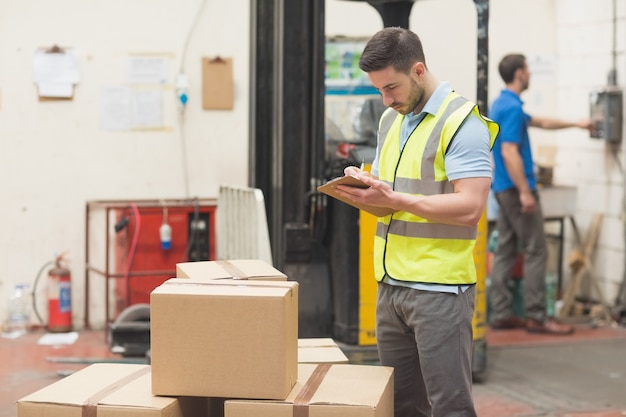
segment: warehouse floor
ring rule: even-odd
[[[476,406],[479,417],[611,417],[626,416],[626,328],[618,326],[593,327],[587,324],[577,324],[576,334],[569,336],[546,336],[529,334],[522,330],[488,331],[487,336],[488,351],[485,381],[476,384],[474,390]],[[78,339],[71,345],[43,345],[37,344],[46,333],[41,329],[15,339],[0,338],[0,417],[16,417],[15,400],[47,385],[84,366],[89,360],[108,361],[119,361],[124,359],[110,352],[104,333],[100,331],[83,331],[78,333]],[[347,346],[339,344],[353,363],[376,363],[375,347]],[[132,362],[143,362],[139,359],[126,359]]]

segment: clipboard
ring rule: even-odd
[[[59,95],[59,96],[42,94],[38,87],[38,99],[40,102],[49,101],[64,101],[73,100],[74,90],[74,85],[77,83],[72,83],[71,87],[71,93],[68,95]],[[61,46],[54,44],[49,47],[41,47],[38,49],[41,53],[46,54],[57,55],[62,56],[68,53],[67,48]]]
[[[353,201],[337,194],[336,189],[337,185],[343,185],[365,189],[370,187],[360,180],[351,176],[343,176],[331,180],[317,187],[318,191],[354,207],[379,217],[383,217],[393,213],[396,210],[385,207],[373,206]]]
[[[232,110],[234,106],[233,67],[232,58],[223,58],[218,56],[212,59],[210,58],[202,58],[202,101],[204,110]]]

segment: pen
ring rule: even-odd
[[[363,158],[360,166],[360,170],[363,171],[365,167],[364,159]]]

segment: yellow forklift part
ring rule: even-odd
[[[374,276],[373,259],[374,238],[378,217],[362,210],[360,210],[359,220],[360,224],[359,263],[359,345],[365,346],[370,345],[376,345],[375,321],[377,282]]]

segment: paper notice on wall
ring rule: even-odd
[[[169,78],[169,58],[162,56],[145,56],[139,55],[137,56],[131,56],[128,61],[128,81],[132,84],[163,84],[167,82]]]
[[[130,87],[118,86],[112,87],[102,87],[100,97],[100,128],[104,130],[129,130],[131,126],[131,92]]]
[[[156,129],[163,128],[163,104],[162,91],[159,89],[149,89],[135,89],[131,90],[131,128],[136,129]]]
[[[117,86],[110,86],[101,88],[100,107],[100,128],[104,130],[109,130],[160,129],[164,127],[163,116],[163,95],[160,88]]]
[[[79,56],[78,52],[72,49],[62,49],[57,47],[49,50],[42,49],[35,51],[33,62],[34,81],[38,87],[38,93],[40,97],[70,98],[73,94],[73,86],[80,81],[79,64]]]

